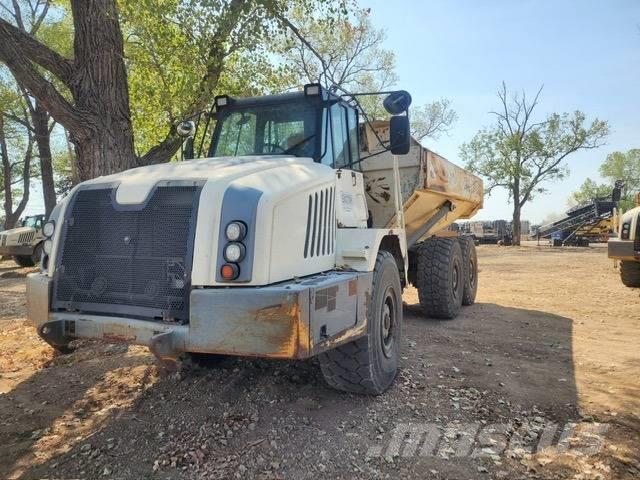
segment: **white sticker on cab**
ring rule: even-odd
[[[343,192],[345,191],[341,192],[341,198],[342,208],[344,212],[346,212],[351,213],[353,208],[353,195],[349,192]]]

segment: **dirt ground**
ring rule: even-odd
[[[524,478],[620,479],[640,476],[640,291],[624,288],[603,248],[569,249],[481,246],[479,250],[480,284],[477,303],[449,322],[422,318],[414,288],[405,291],[403,360],[396,382],[388,392],[376,398],[334,392],[325,385],[315,362],[232,360],[215,369],[184,369],[173,374],[162,371],[144,348],[84,341],[73,354],[56,357],[25,322],[24,275],[28,272],[7,261],[0,264],[0,478],[289,478],[432,478],[437,479]]]

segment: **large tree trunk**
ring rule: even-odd
[[[137,166],[129,104],[129,98],[126,71],[123,56],[123,39],[118,20],[118,13],[114,0],[71,0],[75,33],[74,48],[75,66],[71,89],[75,101],[74,105],[81,122],[74,128],[70,128],[71,140],[76,148],[79,180],[82,181],[100,176],[117,172]]]
[[[127,133],[120,130],[110,130],[105,124],[104,128],[97,128],[84,138],[78,138],[76,132],[70,132],[70,139],[74,145],[77,159],[78,179],[83,181],[101,176],[119,172],[137,166],[136,159],[133,153],[131,139]]]
[[[55,206],[56,202],[56,197],[50,141],[49,118],[48,112],[44,109],[40,103],[36,101],[35,107],[31,114],[34,129],[35,137],[38,149],[40,162],[41,177],[45,207],[45,214],[47,218]]]

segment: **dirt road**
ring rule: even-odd
[[[333,478],[561,478],[600,479],[639,478],[640,470],[640,291],[624,288],[603,249],[567,249],[479,246],[480,286],[477,302],[454,321],[437,321],[420,317],[415,289],[405,290],[405,339],[401,370],[393,387],[382,396],[371,398],[338,393],[325,386],[315,363],[235,360],[213,370],[185,370],[171,375],[160,370],[144,348],[84,341],[74,354],[56,357],[24,321],[24,273],[9,261],[0,264],[0,478]]]

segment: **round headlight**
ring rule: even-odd
[[[229,243],[224,250],[224,257],[227,262],[232,262],[236,263],[242,260],[245,253],[245,249],[243,244],[237,243]]]
[[[44,241],[43,248],[44,252],[48,255],[50,255],[52,251],[53,242],[51,239],[47,239]]]
[[[228,224],[225,231],[226,236],[228,240],[233,241],[239,241],[243,239],[246,234],[246,227],[244,223],[235,221]]]
[[[43,234],[47,237],[52,237],[55,231],[55,222],[53,221],[49,221],[44,224],[43,229]]]

